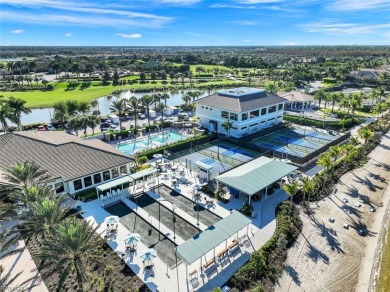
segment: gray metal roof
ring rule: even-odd
[[[302,102],[306,102],[313,101],[314,99],[314,97],[312,95],[304,93],[297,91],[292,91],[290,92],[278,92],[278,95],[284,98],[290,102],[296,102],[294,101]]]
[[[199,234],[179,245],[176,249],[177,254],[189,265],[197,260],[217,246],[234,235],[245,227],[251,224],[251,220],[239,212],[234,209],[230,215],[222,219]]]
[[[62,177],[64,181],[68,181],[118,166],[126,164],[132,161],[130,157],[101,141],[96,139],[90,140],[83,140],[74,136],[60,132],[52,131],[46,132],[17,132],[0,135],[0,169],[5,170],[11,166],[28,160],[36,162],[43,169],[47,170],[51,177]]]
[[[252,195],[262,190],[271,184],[277,181],[297,169],[297,167],[286,163],[263,156],[237,167],[218,176],[214,179],[224,184],[247,194]]]
[[[263,91],[257,91],[259,92],[250,93],[243,95],[228,95],[224,93],[220,92],[212,95],[201,98],[196,101],[197,104],[224,109],[229,111],[240,112],[247,112],[261,108],[286,102],[286,99]]]

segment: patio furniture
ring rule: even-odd
[[[230,250],[231,250],[236,247],[238,246],[239,242],[235,240],[233,240],[231,244],[230,243],[228,247],[229,249]]]
[[[199,286],[198,273],[198,272],[196,269],[194,270],[193,271],[189,273],[189,281],[191,284],[193,288],[195,288]]]
[[[215,264],[215,258],[213,258],[207,261],[206,262],[203,266],[205,270],[206,269],[208,268],[212,265]]]
[[[111,196],[110,192],[106,192],[107,199],[108,198],[112,197]]]
[[[228,248],[226,248],[217,253],[217,257],[220,258],[228,254]]]
[[[100,200],[102,201],[106,199],[107,198],[103,195],[100,195]]]

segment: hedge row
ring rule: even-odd
[[[360,124],[363,120],[355,118],[355,120],[352,120],[352,118],[349,118],[338,121],[325,121],[325,122],[308,118],[299,117],[299,116],[288,115],[284,115],[283,118],[284,120],[301,125],[312,126],[319,128],[323,128],[325,124],[325,128],[329,128],[335,130],[339,130],[343,128],[343,127],[347,129],[353,126]]]
[[[283,202],[276,210],[277,227],[275,233],[267,243],[259,250],[252,253],[250,260],[230,279],[229,284],[237,289],[242,291],[247,290],[252,287],[256,287],[256,291],[272,291],[274,284],[281,275],[284,268],[284,263],[287,258],[287,253],[288,247],[292,245],[295,240],[299,235],[302,228],[302,222],[299,216],[299,212],[297,208],[289,202]]]

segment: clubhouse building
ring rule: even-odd
[[[33,161],[43,169],[47,171],[51,178],[46,183],[56,193],[66,192],[72,195],[76,193],[84,190],[115,179],[123,175],[130,174],[130,168],[131,158],[102,141],[95,139],[87,140],[83,140],[75,136],[67,134],[63,132],[51,131],[44,132],[36,131],[25,131],[21,132],[16,132],[0,135],[0,174],[8,169],[12,166],[27,161]],[[0,181],[5,181],[3,176]]]
[[[227,121],[230,123],[229,135],[237,138],[260,131],[264,129],[283,122],[283,112],[286,99],[269,93],[262,89],[243,87],[240,88],[221,90],[214,94],[200,99],[196,101],[196,115],[198,119],[198,123],[211,131],[216,131],[224,134],[228,134],[226,129],[221,125]]]

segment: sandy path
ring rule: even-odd
[[[385,214],[385,208],[390,198],[390,190],[387,186],[387,182],[390,178],[390,134],[383,138],[382,143],[370,155],[370,160],[364,167],[346,174],[340,179],[336,193],[321,201],[314,208],[313,216],[302,215],[303,229],[294,247],[290,249],[284,273],[275,288],[275,291],[367,291],[374,259],[375,253],[383,218]],[[355,230],[363,226],[367,226],[368,233],[367,237],[360,237]],[[370,203],[376,207],[377,213],[369,212]],[[350,225],[348,230],[343,227],[344,222]],[[341,200],[347,197],[348,203],[344,204]],[[336,218],[334,223],[329,222],[330,217]],[[360,203],[362,207],[356,207],[355,203]]]

